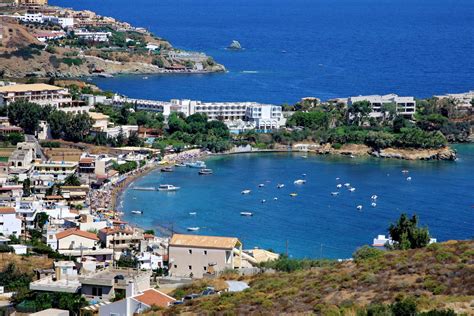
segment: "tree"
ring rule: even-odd
[[[377,258],[381,256],[384,252],[385,251],[383,251],[366,245],[362,247],[357,249],[355,253],[352,255],[354,260],[357,262],[365,260],[372,258]]]
[[[395,302],[391,306],[391,310],[393,314],[393,316],[406,316],[417,315],[417,306],[415,300],[412,298],[397,298]]]
[[[42,112],[40,106],[34,103],[27,102],[23,101],[17,101],[12,103],[7,107],[9,122],[13,125],[19,126],[28,134],[35,134],[39,127],[39,122],[42,118],[41,116]]]
[[[128,146],[135,146],[139,147],[143,145],[143,140],[139,137],[137,132],[133,131],[134,132],[131,132],[129,137],[128,138],[127,142]]]
[[[369,114],[371,113],[372,109],[369,101],[360,101],[352,103],[352,105],[348,107],[348,111],[351,115],[351,118],[356,125],[359,126],[363,123]]]
[[[46,213],[44,212],[40,212],[36,215],[35,220],[35,224],[38,228],[42,229],[48,220],[49,219],[49,215]]]
[[[23,140],[25,139],[24,134],[15,132],[8,135],[8,141],[13,145],[17,145],[17,143],[25,141]]]
[[[293,114],[290,118],[287,123],[288,126],[294,126],[305,127],[313,130],[320,129],[327,129],[329,125],[329,119],[328,114],[322,111],[312,111],[310,112],[297,112]]]
[[[31,194],[31,190],[30,185],[31,187],[31,182],[29,178],[26,178],[23,182],[23,196],[26,197],[30,196]]]
[[[145,230],[144,233],[145,234],[155,235],[155,231],[152,229],[147,229],[149,230]]]
[[[388,229],[392,240],[394,241],[393,247],[396,249],[403,249],[401,250],[420,248],[424,247],[429,244],[430,238],[428,228],[424,227],[418,227],[418,217],[414,214],[410,220],[407,215],[408,214],[403,213],[400,217],[396,223],[392,223]]]
[[[88,114],[84,113],[80,113],[73,116],[69,121],[65,131],[65,138],[68,140],[77,142],[78,141],[83,141],[87,135],[88,135],[93,124],[93,120]]]
[[[63,184],[63,185],[70,186],[79,186],[81,185],[80,180],[77,176],[76,174],[69,174],[71,175],[67,176]]]

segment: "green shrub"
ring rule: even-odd
[[[357,249],[353,254],[353,259],[357,262],[358,262],[372,258],[377,258],[383,255],[384,254],[384,250],[377,249],[366,245],[362,247]]]

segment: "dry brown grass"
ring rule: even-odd
[[[19,272],[28,274],[33,276],[33,269],[47,269],[53,267],[53,260],[45,256],[21,256],[14,254],[4,253],[0,253],[0,271],[2,271],[9,265],[13,263],[16,267]]]
[[[469,312],[470,302],[474,300],[474,241],[451,242],[436,244],[424,249],[388,252],[381,257],[364,260],[360,262],[340,262],[315,270],[302,270],[290,273],[262,274],[250,278],[251,289],[240,293],[228,294],[195,300],[184,306],[176,307],[170,310],[171,314],[184,312],[201,313],[226,313],[249,314],[302,313],[309,312],[338,315],[341,310],[347,315],[370,303],[392,303],[398,295],[407,295],[415,297],[421,309],[444,308],[453,308],[460,312]]]

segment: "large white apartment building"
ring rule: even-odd
[[[272,105],[253,102],[205,102],[187,99],[173,99],[168,102],[128,98],[119,96],[113,98],[113,105],[119,107],[129,104],[133,105],[135,109],[161,113],[167,118],[173,112],[180,112],[187,116],[198,113],[206,115],[209,120],[222,120],[226,122],[239,121],[246,121],[251,122],[254,128],[268,130],[273,129],[277,129],[285,125],[286,121],[283,116],[281,106]]]
[[[43,106],[50,105],[65,112],[71,112],[75,113],[84,112],[88,112],[92,107],[86,105],[82,102],[73,101],[68,89],[56,86],[40,83],[35,84],[18,84],[0,87],[0,106],[6,106],[15,101],[21,101],[32,102]]]
[[[26,23],[37,23],[41,24],[49,22],[50,23],[60,25],[62,28],[73,27],[74,23],[74,19],[73,17],[69,17],[51,16],[44,15],[41,13],[26,13],[23,15],[14,15],[10,16],[16,19]]]
[[[347,103],[350,107],[354,102],[368,101],[372,108],[372,113],[369,115],[372,117],[383,117],[382,109],[382,105],[392,103],[396,105],[396,110],[397,114],[407,117],[411,118],[415,114],[416,110],[416,102],[414,97],[401,97],[395,94],[389,94],[385,95],[377,95],[357,96],[349,97]]]

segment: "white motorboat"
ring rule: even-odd
[[[349,188],[350,193],[351,192],[353,192],[357,189],[353,187]]]
[[[197,173],[200,175],[211,175],[213,174],[213,170],[211,169],[204,168],[202,169]]]
[[[376,207],[378,205],[374,202],[372,203],[371,204],[372,207]]]
[[[362,210],[363,206],[362,205],[358,205],[357,208],[357,210]]]
[[[262,183],[257,186],[261,187],[264,187],[265,185]]]
[[[337,184],[336,188],[337,187],[338,188],[342,188],[342,184]]]
[[[411,181],[413,179],[411,177],[407,177],[406,179],[407,181]]]
[[[275,201],[279,199],[276,197],[274,197],[273,200],[275,200]]]
[[[240,212],[240,215],[243,216],[253,216],[253,213],[251,212]]]
[[[377,195],[373,195],[372,194],[371,199],[375,201],[376,199],[377,201],[378,196]]]
[[[197,231],[201,228],[199,227],[187,227],[187,230],[190,231]]]
[[[295,197],[299,194],[292,192],[294,193],[290,193],[290,196],[293,197]]]
[[[188,214],[193,216],[197,214],[197,212],[188,212],[190,213]]]
[[[196,161],[194,162],[190,162],[185,165],[188,167],[193,168],[197,168],[201,169],[206,168],[206,163],[205,165],[204,161]]]
[[[143,214],[143,211],[136,210],[132,210],[131,213],[134,214],[140,215]]]
[[[186,164],[182,163],[177,163],[176,162],[175,167],[186,167]]]
[[[295,184],[299,185],[307,183],[306,182],[306,180],[300,179],[296,180],[295,179],[294,184]]]
[[[331,195],[335,196],[339,195],[339,192],[331,192]]]
[[[345,183],[344,186],[346,187],[350,187],[350,183]]]
[[[266,201],[267,200],[263,199],[262,198],[261,203],[265,203]]]
[[[278,189],[279,187],[279,189],[284,187],[286,185],[282,184],[278,184],[277,187]]]
[[[243,195],[247,194],[250,194],[251,192],[251,190],[247,189],[242,191],[241,190],[241,194],[245,194]]]
[[[160,191],[167,191],[171,192],[172,191],[176,191],[180,189],[181,188],[170,184],[162,184],[160,185],[159,186],[157,190]]]

